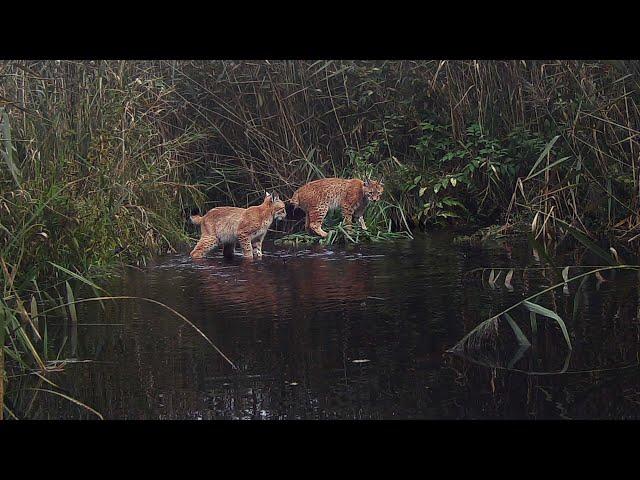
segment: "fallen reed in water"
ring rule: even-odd
[[[13,296],[5,297],[0,307],[0,339],[4,340],[5,334],[9,337],[11,349],[1,348],[0,352],[6,351],[21,371],[38,375],[44,379],[43,375],[60,370],[68,363],[76,362],[78,318],[75,305],[91,302],[98,302],[131,300],[156,304],[168,311],[188,325],[212,347],[232,368],[237,370],[237,366],[194,324],[183,315],[167,305],[154,299],[132,296],[99,296],[83,299],[76,299],[69,282],[65,282],[66,294],[66,301],[61,299],[56,302],[52,301],[53,307],[39,310],[37,301],[32,297],[31,309],[27,312],[15,290]],[[57,354],[53,355],[49,348],[49,338],[47,326],[49,315],[59,316],[61,312],[68,317],[71,334],[71,346],[67,353],[70,357],[61,359],[60,355],[63,351],[65,344],[61,346]],[[88,410],[102,418],[100,414],[87,405],[56,390],[37,390],[54,394],[66,399]],[[0,405],[13,419],[18,417],[4,403],[4,381],[0,381],[0,397],[3,401]],[[92,282],[75,273],[73,276],[89,286],[102,290]],[[0,373],[5,377],[4,357],[0,355],[1,365]],[[8,305],[13,298],[17,307],[11,308]],[[58,386],[47,380],[57,390]],[[3,270],[6,270],[6,265],[2,262]],[[14,288],[12,283],[9,287]]]
[[[568,291],[568,285],[579,279],[583,279],[575,296],[573,310],[573,316],[575,320],[579,305],[580,299],[579,291],[584,287],[584,281],[591,275],[601,278],[601,272],[613,270],[631,270],[640,271],[640,265],[613,265],[597,268],[593,268],[586,272],[571,277],[567,274],[569,267],[563,268],[563,281],[546,288],[525,298],[479,324],[469,332],[456,344],[448,352],[460,354],[470,351],[480,351],[491,343],[495,344],[498,339],[498,322],[502,320],[507,322],[513,332],[520,349],[517,356],[510,363],[509,369],[532,343],[523,332],[509,313],[521,307],[528,311],[532,337],[537,336],[537,324],[538,318],[546,318],[554,321],[561,331],[568,349],[572,351],[572,346],[569,332],[563,319],[555,312],[535,302],[540,296],[562,287]],[[561,373],[566,370],[567,362],[565,362],[565,366]]]

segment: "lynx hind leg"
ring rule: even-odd
[[[259,240],[256,239],[251,242],[252,246],[252,255],[260,257],[262,256],[260,244],[259,246]]]
[[[325,217],[328,211],[328,206],[323,205],[317,207],[314,209],[310,209],[308,213],[309,220],[309,225],[311,230],[323,238],[327,237],[328,233],[322,229],[322,224]]]
[[[363,207],[356,209],[353,214],[354,216],[357,220],[360,226],[363,230],[367,230],[367,229],[363,216],[365,211]]]
[[[253,254],[259,258],[262,257],[262,245],[264,238],[264,236],[263,236],[252,241],[252,250]]]
[[[191,257],[195,259],[198,258],[202,258],[208,252],[213,249],[218,245],[218,241],[216,235],[203,235],[198,242],[190,254]]]
[[[234,258],[235,242],[231,242],[233,243],[225,243],[223,247],[223,256],[226,258]]]

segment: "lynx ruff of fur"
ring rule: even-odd
[[[297,190],[291,198],[291,203],[306,212],[305,228],[314,232],[324,238],[328,235],[322,228],[322,222],[330,209],[341,208],[345,225],[350,230],[354,215],[358,220],[360,225],[365,231],[367,227],[363,218],[364,211],[369,201],[378,201],[384,190],[382,181],[334,178],[325,178],[308,183]]]
[[[262,257],[262,243],[267,232],[274,219],[282,219],[286,218],[285,203],[279,199],[277,193],[273,196],[267,193],[262,204],[248,208],[230,207],[219,207],[211,209],[204,216],[196,215],[190,217],[193,224],[201,226],[201,237],[190,255],[194,258],[201,258],[209,251],[218,246],[223,246],[223,252],[225,256],[232,256],[236,241],[240,243],[243,251],[243,256],[248,259],[253,259],[254,255],[258,257]]]

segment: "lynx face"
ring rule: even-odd
[[[273,206],[272,206],[274,213],[274,218],[277,220],[282,220],[286,218],[286,214],[285,203],[279,198],[278,194],[274,194],[273,199]]]
[[[363,187],[363,193],[368,201],[379,201],[384,190],[383,184],[382,180],[378,181],[374,180],[365,180]]]

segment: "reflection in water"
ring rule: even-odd
[[[448,349],[481,322],[540,289],[556,283],[556,278],[537,261],[525,243],[487,245],[483,248],[453,245],[449,236],[423,236],[382,245],[281,250],[271,246],[261,261],[250,264],[217,256],[195,264],[185,255],[166,257],[144,271],[131,270],[107,286],[110,293],[146,297],[161,301],[187,316],[240,368],[235,372],[198,334],[170,313],[156,305],[132,301],[78,305],[77,334],[64,325],[50,326],[59,349],[65,336],[72,339],[61,358],[69,358],[73,347],[79,359],[93,362],[68,365],[63,373],[51,377],[65,393],[84,402],[108,418],[208,419],[231,418],[329,418],[352,419],[415,418],[640,418],[640,377],[638,367],[638,278],[634,272],[617,272],[601,284],[591,278],[577,292],[577,284],[542,296],[538,301],[564,318],[574,347],[570,355],[555,323],[538,320],[537,335],[532,335],[527,311],[512,310],[511,314],[533,345],[521,349],[509,327],[499,323],[495,341],[468,359],[446,353]],[[61,398],[27,389],[38,388],[38,377],[11,378],[12,393],[7,400],[17,414],[33,418],[93,418],[92,414]],[[506,287],[503,277],[491,287],[477,275],[463,275],[477,267],[516,268]],[[576,258],[557,258],[557,264],[576,264]]]

